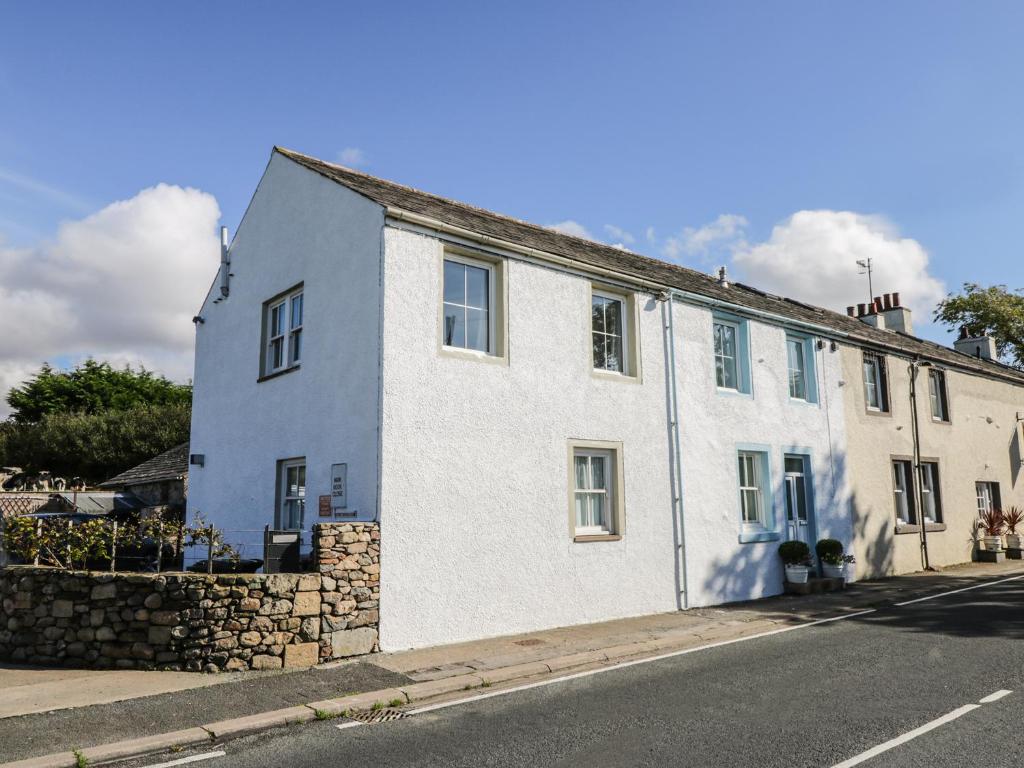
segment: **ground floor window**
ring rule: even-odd
[[[931,461],[922,461],[920,474],[921,478],[922,516],[925,522],[937,524],[942,522],[942,510],[938,463]]]
[[[741,522],[744,526],[764,528],[768,527],[766,498],[769,492],[768,487],[767,454],[759,451],[740,450],[738,454],[738,472]]]
[[[909,460],[897,459],[892,462],[894,497],[896,516],[899,523],[906,525],[916,524],[916,507],[913,496],[914,492],[912,462]]]
[[[976,484],[976,491],[977,505],[979,516],[996,508],[1001,508],[1001,504],[999,483],[987,481],[978,481]]]
[[[298,458],[278,462],[277,491],[278,505],[279,503],[276,527],[282,530],[302,530],[304,526],[305,500],[306,490],[306,464],[304,458]]]
[[[622,484],[621,449],[617,443],[571,441],[570,446],[570,510],[572,531],[575,538],[618,536],[622,534],[622,507],[623,503]]]

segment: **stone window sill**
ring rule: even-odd
[[[896,535],[919,533],[921,532],[921,525],[906,525],[896,526],[895,531]],[[944,523],[927,523],[925,529],[926,533],[939,532],[945,531],[948,526]]]
[[[284,375],[300,369],[301,365],[299,364],[296,364],[272,373],[261,376],[257,379],[257,383],[261,383]]]
[[[577,543],[612,541],[618,541],[622,539],[622,536],[617,534],[595,534],[593,535],[575,535],[573,541]]]

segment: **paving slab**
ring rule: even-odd
[[[307,722],[315,718],[315,713],[313,709],[303,705],[262,712],[249,716],[229,719],[202,725],[201,729],[217,740],[245,735],[277,727]]]
[[[108,762],[129,757],[138,757],[162,752],[179,747],[187,747],[211,742],[211,734],[199,726],[167,733],[162,733],[136,739],[120,741],[81,750],[82,754],[90,764]]]

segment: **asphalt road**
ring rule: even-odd
[[[203,768],[343,768],[347,766],[531,766],[785,766],[835,766],[973,703],[977,708],[857,765],[874,766],[1015,766],[1024,763],[1020,753],[1024,695],[1024,580],[1003,583],[843,620],[420,713],[398,721],[337,729],[338,719],[294,727],[227,743],[225,756],[195,763]],[[987,704],[978,702],[1002,689],[1013,692]],[[154,758],[135,765],[160,763]]]

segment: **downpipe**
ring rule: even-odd
[[[679,603],[682,610],[689,608],[686,546],[681,452],[680,427],[677,389],[674,326],[674,307],[673,292],[667,291],[667,298],[662,297],[662,305],[668,316],[665,329],[667,335],[669,375],[669,398],[673,455],[673,464],[671,468],[675,476],[673,505],[679,533],[677,560],[679,569]]]
[[[921,543],[924,571],[932,570],[930,565],[927,538],[927,522],[924,517],[924,505],[918,411],[917,394],[917,374],[921,363],[919,359],[915,358],[909,364],[910,376],[910,401],[911,409],[915,475],[913,479],[915,484],[916,492],[917,514],[921,535]]]

